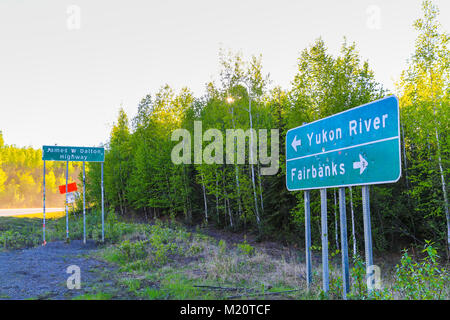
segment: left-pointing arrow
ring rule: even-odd
[[[301,139],[297,140],[296,141],[297,136],[295,136],[293,142],[292,140],[292,144],[291,144],[295,151],[297,152],[297,146],[300,146],[301,144]]]
[[[363,158],[361,154],[359,154],[359,159],[361,160],[357,162],[353,162],[353,169],[360,169],[360,174],[362,174],[364,172],[368,165],[368,162]]]

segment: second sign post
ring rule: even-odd
[[[69,191],[68,176],[68,167],[69,161],[83,161],[83,242],[86,243],[86,222],[85,199],[85,162],[101,162],[101,173],[102,177],[101,181],[102,199],[102,241],[104,241],[104,217],[103,194],[103,164],[105,155],[104,152],[104,148],[98,147],[84,147],[62,146],[42,146],[42,160],[44,161],[43,168],[43,241],[46,245],[45,224],[46,220],[45,213],[46,206],[45,205],[45,161],[66,161],[66,183],[64,192],[66,195],[66,202],[65,206],[66,216],[66,241],[69,241],[69,228],[68,205],[68,195]]]

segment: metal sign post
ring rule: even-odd
[[[74,161],[83,162],[83,243],[86,243],[86,227],[85,192],[85,162],[101,162],[101,169],[102,209],[102,241],[104,241],[104,206],[103,183],[103,164],[105,156],[105,151],[103,147],[84,147],[62,146],[52,146],[44,145],[42,148],[42,160],[44,161],[43,170],[43,244],[46,245],[45,232],[45,224],[46,220],[45,211],[46,204],[45,203],[45,186],[45,169],[46,161],[66,161],[66,182],[65,187],[60,185],[60,192],[66,194],[65,208],[66,216],[66,241],[69,242],[69,227],[68,206],[69,188],[75,188],[72,192],[76,190],[76,183],[73,182],[74,186],[68,184],[68,169],[69,161]]]
[[[346,299],[349,291],[350,286],[349,269],[348,250],[347,233],[347,222],[346,213],[345,192],[345,188],[341,187],[339,190],[339,204],[340,216],[341,238],[341,245],[342,261],[343,295],[343,299]]]
[[[102,219],[102,242],[104,242],[104,193],[103,176],[103,161],[101,164],[101,201]]]
[[[321,226],[322,238],[321,236],[322,242],[322,258],[323,280],[323,291],[327,294],[329,290],[329,286],[328,253],[328,247],[327,214],[327,196],[326,189],[320,189],[321,203]]]
[[[305,219],[305,232],[306,260],[306,273],[307,289],[310,290],[312,282],[312,276],[311,253],[311,243],[310,210],[310,192],[311,191],[307,190],[304,193],[304,197]]]
[[[86,242],[86,223],[85,206],[85,163],[83,160],[83,239],[84,245]]]
[[[362,189],[363,218],[364,226],[365,253],[366,271],[366,281],[369,293],[373,288],[373,284],[370,282],[369,284],[369,277],[372,275],[368,273],[371,268],[373,264],[372,241],[371,229],[370,208],[369,186],[363,186]]]
[[[44,159],[43,164],[43,245],[47,244],[46,243],[46,235],[45,231],[46,225],[46,207],[45,203],[46,197],[45,191],[46,187],[45,181],[46,167],[46,163]]]
[[[66,242],[69,242],[69,226],[68,209],[68,166],[69,162],[67,160],[66,163],[66,195],[65,207],[66,215]]]

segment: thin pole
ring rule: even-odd
[[[346,213],[345,192],[345,188],[341,187],[339,190],[339,201],[340,219],[341,241],[342,264],[343,282],[343,299],[347,299],[347,294],[349,291],[350,284],[349,273],[348,247],[347,238],[347,224]]]
[[[356,256],[357,254],[357,248],[355,230],[355,225],[354,214],[353,201],[352,192],[352,188],[350,185],[349,189],[350,193],[350,207],[351,211],[352,227],[352,233],[353,251],[353,256]]]
[[[67,160],[66,165],[66,190],[65,188],[66,194],[65,192],[66,198],[65,208],[66,210],[66,240],[68,243],[69,239],[69,227],[68,210],[68,166],[69,162]]]
[[[327,212],[327,189],[320,189],[321,203],[321,220],[322,242],[322,258],[323,280],[323,290],[326,294],[329,290],[329,281],[328,258],[328,247]]]
[[[46,226],[45,228],[46,222],[46,206],[45,202],[46,198],[46,185],[45,181],[46,167],[46,162],[44,159],[43,164],[43,245],[46,245]]]
[[[307,288],[309,291],[311,286],[312,280],[312,276],[311,253],[311,238],[310,215],[310,192],[311,191],[307,190],[304,192],[305,219],[305,239],[306,245],[305,243],[306,249],[306,272]]]
[[[83,160],[83,241],[85,245],[86,243],[86,224],[85,207],[85,163]]]
[[[369,186],[365,184],[362,188],[363,217],[364,227],[365,250],[366,272],[366,282],[370,277],[369,270],[373,264],[372,241],[371,229],[370,208]],[[369,292],[372,291],[373,287],[372,283],[367,283]]]
[[[335,224],[335,235],[336,249],[339,250],[339,243],[338,238],[339,240],[338,225],[337,208],[337,204],[336,189],[334,187],[334,206]]]
[[[104,194],[103,177],[103,161],[101,164],[101,201],[102,219],[102,242],[104,242]]]

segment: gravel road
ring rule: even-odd
[[[88,241],[85,246],[80,240],[72,240],[70,244],[61,241],[49,243],[45,246],[5,252],[0,252],[0,299],[69,299],[90,291],[93,286],[98,287],[111,285],[113,281],[109,276],[114,268],[108,264],[86,256],[85,255],[98,249],[94,241]],[[81,289],[67,289],[67,279],[72,275],[66,272],[69,265],[76,265],[80,267],[81,279]]]

